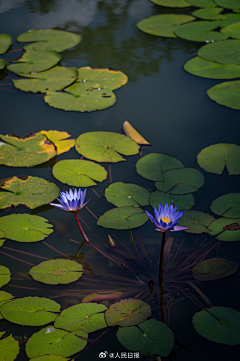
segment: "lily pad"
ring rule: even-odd
[[[17,42],[36,42],[29,45],[24,46],[24,49],[27,50],[46,51],[47,50],[60,52],[74,47],[81,42],[81,36],[77,34],[71,32],[67,32],[58,30],[46,29],[34,30],[34,29],[27,32],[28,33],[24,33],[17,37]]]
[[[100,88],[107,88],[110,90],[114,90],[119,88],[126,84],[128,80],[128,78],[123,72],[114,70],[106,69],[95,69],[88,67],[83,67],[78,69],[78,81],[82,82],[86,82],[95,84],[99,84]]]
[[[164,172],[168,170],[179,168],[183,168],[184,167],[182,163],[177,159],[168,155],[163,154],[159,153],[151,153],[143,157],[137,162],[136,167],[137,173],[143,177],[154,181],[163,181],[163,172]]]
[[[205,45],[198,50],[198,56],[206,60],[213,61],[222,64],[240,65],[240,40],[230,40],[232,39],[221,42],[218,42],[213,44],[209,44]]]
[[[41,326],[54,321],[57,315],[60,311],[60,305],[54,301],[46,298],[40,297],[24,297],[12,301],[1,306],[0,310],[3,317],[10,322],[22,325],[31,326]]]
[[[55,52],[51,51],[26,51],[28,52],[24,53],[22,57],[17,60],[13,61],[16,63],[8,66],[8,70],[15,73],[19,73],[28,74],[34,72],[40,72],[51,68],[57,64],[61,59],[61,55]]]
[[[110,90],[106,88],[101,89],[98,84],[93,85],[93,83],[83,82],[79,82],[81,83],[76,83],[67,88],[66,88],[64,92],[54,92],[48,91],[46,96],[44,98],[45,102],[49,104],[49,106],[67,111],[76,111],[83,112],[88,111],[93,111],[105,109],[113,105],[116,101],[116,97],[114,93]]]
[[[158,191],[155,191],[151,193],[149,202],[152,207],[156,207],[158,210],[159,204],[159,203],[163,204],[163,205],[167,203],[169,205],[174,204],[172,205],[177,206],[178,210],[187,210],[191,208],[192,208],[195,203],[192,194],[180,195],[175,195]]]
[[[171,351],[174,345],[174,335],[171,329],[165,324],[161,322],[153,319],[140,323],[137,328],[136,326],[121,328],[117,331],[117,337],[120,343],[126,348],[132,351],[137,351],[146,356],[153,355],[158,355],[162,356],[167,357]]]
[[[238,65],[225,64],[221,64],[211,61],[205,60],[199,57],[194,57],[196,58],[191,59],[184,64],[184,70],[193,75],[202,77],[206,78],[217,79],[234,79],[240,77],[240,66]]]
[[[3,233],[0,229],[0,246],[1,248],[4,242],[5,242],[6,238],[4,238],[5,236],[4,231]]]
[[[221,33],[225,34],[232,38],[239,39],[240,39],[240,23],[239,21],[237,22],[232,24],[228,26],[223,28],[222,30],[221,28]]]
[[[212,202],[211,207],[212,212],[227,218],[240,218],[240,193],[229,193],[219,197]]]
[[[211,341],[224,344],[231,345],[240,345],[240,312],[237,311],[231,308],[222,307],[218,306],[215,306],[201,311],[196,313],[193,317],[193,324],[196,331],[202,336],[206,338]]]
[[[49,234],[53,232],[52,226],[45,218],[38,216],[26,214],[14,214],[6,216],[0,218],[0,230],[4,232],[6,238],[16,241],[21,242],[34,242],[42,240],[48,236]]]
[[[140,135],[132,125],[127,121],[126,120],[123,124],[123,129],[126,135],[137,143],[137,144],[150,145],[150,143]]]
[[[45,135],[41,134],[37,134],[33,133],[20,139],[17,135],[1,135],[0,137],[4,142],[0,142],[0,163],[8,166],[19,167],[28,167],[44,163],[56,155],[55,146],[49,141]]]
[[[49,203],[58,197],[59,193],[59,188],[53,183],[47,181],[41,178],[28,176],[18,176],[13,177],[0,180],[0,209],[6,209],[12,206],[24,205],[29,208],[33,209],[45,204]]]
[[[217,103],[233,109],[240,109],[240,96],[239,98],[240,90],[240,81],[236,81],[234,82],[226,82],[216,85],[208,90],[207,93],[209,97]]]
[[[211,230],[210,234],[215,236],[218,240],[223,241],[240,241],[240,219],[232,218],[221,218],[209,224],[209,229]]]
[[[203,281],[209,281],[219,279],[224,277],[228,277],[238,271],[239,265],[236,263],[223,258],[211,258],[213,259],[208,259],[198,263],[197,265],[192,268],[193,276],[195,279]]]
[[[88,334],[85,332],[79,330],[71,333],[66,331],[54,328],[52,332],[48,333],[46,327],[38,332],[34,333],[28,341],[26,345],[26,353],[29,358],[32,358],[43,355],[50,354],[61,355],[59,356],[67,357],[72,355],[82,350],[86,346],[87,342]]]
[[[195,18],[189,15],[167,14],[159,14],[161,15],[156,15],[141,21],[137,24],[138,29],[142,30],[142,31],[151,35],[169,37],[176,37],[175,33],[174,35],[174,30],[181,24],[187,23],[192,21],[196,19]]]
[[[18,74],[32,79],[21,79],[19,80],[13,79],[13,83],[15,87],[23,91],[37,93],[37,92],[44,93],[52,91],[59,91],[76,81],[77,77],[77,68],[70,68],[59,66],[57,66],[51,69],[40,73],[30,74]]]
[[[67,358],[57,355],[51,354],[52,355],[47,355],[39,356],[35,358],[32,358],[28,361],[67,361],[71,359]]]
[[[227,9],[240,9],[240,0],[214,0],[217,5]]]
[[[7,64],[7,61],[5,59],[1,59],[0,57],[0,70],[4,69]]]
[[[95,303],[82,303],[70,307],[62,311],[61,313],[56,319],[54,327],[63,329],[67,331],[71,331],[82,330],[88,333],[96,331],[103,328],[107,327],[105,320],[103,311],[107,310],[107,307],[103,305]]]
[[[129,224],[131,228],[131,229],[139,227],[146,223],[148,219],[147,215],[142,209],[134,207],[121,207],[117,208],[114,208],[110,210],[105,212],[104,214],[100,216],[97,222],[98,225],[106,228],[117,229],[129,229]]]
[[[215,220],[216,219],[212,216],[206,213],[198,211],[192,210],[186,210],[180,220],[178,224],[182,226],[190,228],[185,232],[197,234],[203,233],[207,233],[211,230],[208,229],[209,224]]]
[[[47,284],[68,284],[76,281],[81,277],[83,273],[83,269],[82,265],[78,263],[68,259],[53,259],[55,260],[44,261],[37,265],[32,267],[29,271],[30,276],[31,276],[37,281]]]
[[[4,54],[8,49],[12,43],[12,37],[10,35],[6,34],[0,34],[0,54]]]
[[[222,14],[219,14],[225,9],[216,7],[215,8],[199,9],[193,12],[192,15],[195,17],[206,20],[224,20],[228,19],[228,17]]]
[[[189,4],[196,7],[205,8],[211,8],[216,7],[216,3],[214,1],[210,0],[189,0]]]
[[[178,8],[189,7],[190,5],[190,4],[183,0],[149,0],[155,4],[162,6],[169,7],[180,7]]]
[[[185,194],[197,191],[201,187],[203,186],[204,182],[204,177],[201,172],[194,168],[182,168],[178,169],[174,169],[164,172],[163,176],[165,181],[161,182],[156,182],[155,185],[158,190],[165,192],[169,192],[176,195]]]
[[[11,278],[11,274],[10,270],[6,267],[4,266],[0,266],[0,288],[9,283],[9,282]]]
[[[9,293],[4,291],[0,291],[0,306],[1,306],[6,303],[10,301],[12,301],[10,300],[16,296],[13,296],[13,295]]]
[[[220,144],[215,144],[205,148],[198,154],[197,159],[198,165],[206,171],[212,173],[221,174],[226,166],[229,175],[236,175],[240,174],[240,146],[233,144],[222,143],[218,143]]]
[[[144,321],[151,316],[151,307],[146,303],[140,300],[136,299],[128,298],[130,299],[124,299],[111,305],[105,313],[105,318],[108,326],[114,326],[118,325],[123,327],[136,325]]]
[[[181,38],[192,41],[203,42],[211,42],[224,40],[228,38],[228,35],[226,35],[216,31],[211,31],[219,27],[219,23],[216,21],[197,21],[192,23],[181,25],[175,29],[175,35],[176,35]]]
[[[135,207],[144,206],[148,204],[148,200],[150,194],[148,190],[135,184],[116,182],[117,183],[110,184],[110,185],[105,191],[105,196],[108,202],[109,202],[113,204],[118,207],[127,206],[131,206]]]
[[[43,130],[38,133],[46,135],[47,138],[54,144],[57,149],[57,152],[56,152],[58,155],[68,151],[75,145],[75,139],[65,139],[68,138],[72,135],[69,135],[67,132],[61,131],[52,130],[48,131]]]
[[[120,154],[127,155],[136,155],[139,151],[139,145],[128,137],[124,135],[112,132],[95,131],[97,132],[90,132],[82,134],[76,139],[76,143],[75,147],[78,152],[85,157],[99,162],[117,162],[125,160]]]
[[[1,340],[0,341],[0,361],[14,361],[19,353],[19,342],[17,341],[11,335]],[[1,332],[0,335],[1,336],[6,332]]]
[[[87,187],[91,186],[96,185],[95,181],[101,182],[107,178],[107,173],[105,168],[100,165],[90,161],[82,160],[64,160],[55,164],[53,168],[53,176],[63,183],[65,183],[77,187]]]

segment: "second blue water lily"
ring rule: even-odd
[[[148,216],[152,223],[156,226],[155,230],[161,232],[186,230],[190,228],[179,226],[177,226],[178,222],[178,221],[182,216],[184,212],[177,212],[177,208],[172,205],[168,206],[168,203],[164,206],[162,206],[159,202],[159,210],[157,210],[154,206],[154,213],[155,217],[145,210]]]
[[[59,204],[49,203],[53,206],[69,212],[77,212],[88,204],[92,198],[92,197],[86,202],[84,203],[85,198],[87,189],[83,190],[82,192],[80,187],[78,191],[75,187],[75,190],[70,189],[69,192],[60,192],[60,198],[56,199],[61,203]]]

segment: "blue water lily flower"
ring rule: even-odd
[[[168,204],[167,204],[163,207],[159,202],[159,210],[157,210],[154,206],[154,210],[155,218],[148,212],[145,210],[148,216],[152,223],[156,226],[155,230],[161,232],[186,230],[190,228],[179,226],[177,226],[178,222],[178,221],[182,216],[184,212],[177,212],[177,208],[172,205],[168,206]]]
[[[56,199],[61,203],[59,204],[49,203],[53,206],[69,212],[77,212],[88,204],[93,197],[91,197],[88,201],[84,203],[84,201],[86,194],[87,189],[83,190],[82,192],[80,187],[78,191],[75,187],[75,190],[70,189],[69,192],[60,192],[60,198]]]

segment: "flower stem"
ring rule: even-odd
[[[164,314],[163,297],[163,264],[164,252],[164,248],[166,236],[166,232],[163,232],[162,235],[162,239],[160,255],[159,264],[159,290],[160,308],[160,317],[163,322],[164,322]]]

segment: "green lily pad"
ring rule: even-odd
[[[6,238],[4,238],[5,236],[4,231],[3,233],[0,229],[0,246],[1,248],[4,242],[5,242]]]
[[[147,215],[142,209],[134,207],[121,207],[117,208],[114,208],[110,210],[105,212],[104,214],[100,216],[97,222],[98,225],[106,228],[117,229],[129,229],[129,224],[131,228],[131,229],[139,227],[146,223],[148,219]]]
[[[1,306],[6,303],[10,301],[12,301],[10,300],[16,296],[13,296],[13,295],[9,293],[4,291],[0,291],[0,306]]]
[[[189,7],[190,5],[190,4],[183,0],[149,0],[155,4],[162,6],[169,7],[180,7],[178,8]]]
[[[64,183],[77,187],[87,187],[91,186],[96,185],[95,180],[101,182],[107,178],[107,173],[104,167],[100,165],[90,161],[82,160],[64,160],[56,163],[53,168],[53,174],[55,178]]]
[[[232,24],[236,23],[240,21],[240,19],[234,18],[229,18],[226,20],[220,20],[219,22],[219,26],[220,28],[224,28]],[[224,14],[224,15],[228,17],[228,14]]]
[[[17,60],[13,61],[16,63],[8,66],[8,70],[15,73],[19,73],[28,74],[34,72],[40,72],[51,68],[57,64],[61,59],[61,55],[55,52],[51,51],[26,51],[28,52],[24,53],[22,57]]]
[[[180,195],[175,195],[158,191],[155,191],[151,193],[149,202],[152,207],[156,207],[158,209],[160,203],[164,205],[167,203],[169,205],[174,204],[172,205],[177,206],[178,210],[187,210],[191,208],[192,208],[195,203],[192,194]]]
[[[38,216],[26,214],[14,214],[6,216],[0,218],[0,230],[4,232],[6,238],[16,241],[21,242],[34,242],[42,240],[48,236],[49,234],[53,232],[52,226],[45,218]]]
[[[146,303],[140,300],[136,299],[128,298],[130,299],[124,299],[111,305],[105,313],[105,318],[108,326],[114,326],[118,325],[123,327],[136,325],[144,321],[151,316],[151,307]]]
[[[46,135],[49,140],[53,143],[57,149],[57,151],[56,151],[58,155],[68,151],[69,150],[75,145],[75,139],[65,139],[68,138],[72,135],[69,135],[67,132],[61,131],[52,130],[48,131],[43,130],[38,133],[40,133]]]
[[[208,259],[198,263],[197,265],[192,268],[193,277],[198,280],[205,281],[209,281],[219,279],[224,277],[228,277],[238,271],[239,265],[236,263],[223,258],[211,258],[213,259]]]
[[[233,219],[227,218],[221,218],[209,224],[209,229],[211,230],[210,234],[215,236],[218,240],[223,241],[239,241],[240,239],[240,219],[232,218]]]
[[[240,146],[233,144],[222,143],[218,143],[220,144],[215,144],[205,148],[198,154],[197,159],[198,165],[206,171],[212,173],[221,174],[226,166],[229,175],[236,175],[240,174]]]
[[[71,359],[67,358],[57,355],[51,354],[52,355],[47,355],[39,356],[35,358],[32,358],[28,361],[67,361]]]
[[[214,221],[215,219],[214,217],[206,213],[198,211],[192,210],[186,210],[183,215],[179,221],[179,225],[190,228],[185,232],[198,234],[203,233],[208,233],[209,231],[208,227],[210,223]]]
[[[117,331],[117,337],[119,342],[126,348],[132,351],[137,351],[146,356],[153,355],[158,355],[162,356],[167,357],[171,351],[174,345],[174,335],[172,330],[165,324],[161,322],[153,319],[140,323],[137,328],[136,326],[121,328]]]
[[[83,331],[68,332],[63,330],[53,328],[53,332],[48,333],[48,328],[44,328],[38,332],[34,333],[28,341],[26,345],[26,353],[29,358],[32,358],[47,354],[53,354],[62,356],[67,357],[72,355],[82,350],[86,346],[87,342],[88,334]]]
[[[107,327],[105,320],[103,311],[107,310],[107,307],[101,304],[93,303],[82,303],[70,307],[62,311],[60,315],[56,318],[54,327],[63,329],[67,331],[71,331],[82,330],[88,333],[96,331],[103,328]]]
[[[139,29],[148,34],[157,36],[172,37],[176,37],[175,33],[174,35],[174,29],[181,24],[187,23],[192,21],[196,19],[195,18],[189,15],[167,14],[159,14],[161,15],[156,15],[141,21],[137,24],[138,29]]]
[[[239,39],[240,39],[240,21],[236,22],[228,26],[223,28],[222,30],[221,28],[221,33],[225,34],[232,38]]]
[[[217,5],[227,9],[240,9],[240,0],[214,0]]]
[[[82,265],[78,263],[68,259],[53,259],[55,260],[44,261],[37,265],[32,267],[29,271],[30,276],[31,276],[36,280],[43,283],[48,284],[68,284],[76,281],[81,277],[83,273],[83,269]]]
[[[167,171],[168,170],[179,168],[183,168],[184,167],[182,163],[177,159],[168,155],[163,154],[159,153],[151,153],[141,158],[136,164],[136,169],[138,174],[147,179],[155,181],[163,181],[163,172]]]
[[[9,282],[11,278],[11,274],[10,270],[6,267],[4,266],[0,266],[0,288],[9,283]]]
[[[58,30],[47,29],[34,30],[34,29],[27,32],[28,33],[24,33],[17,37],[17,42],[36,42],[29,45],[24,46],[25,50],[48,51],[47,50],[60,52],[74,47],[81,42],[81,36],[77,34],[71,32],[67,32]]]
[[[175,35],[176,35],[181,38],[192,41],[203,42],[211,42],[224,40],[228,38],[228,36],[219,32],[215,31],[211,31],[219,27],[219,23],[216,21],[197,21],[192,23],[181,25],[175,29]]]
[[[211,207],[212,212],[227,218],[240,218],[240,193],[229,193],[219,197],[212,202]]]
[[[29,208],[32,209],[36,208],[42,205],[47,204],[51,202],[58,197],[59,193],[59,188],[55,184],[45,180],[41,178],[28,176],[18,176],[13,177],[0,180],[0,209],[6,209],[12,206],[24,205]]]
[[[205,45],[199,49],[198,54],[198,56],[206,60],[213,61],[222,64],[240,65],[240,40],[230,40],[232,39],[221,42],[218,42],[213,44],[209,44]]]
[[[83,112],[88,111],[93,111],[105,109],[113,105],[116,101],[116,97],[114,93],[110,90],[106,88],[101,89],[98,84],[93,85],[93,83],[85,82],[78,82],[65,89],[64,88],[65,92],[54,92],[48,91],[46,96],[44,98],[45,102],[49,104],[49,106],[67,111],[76,111]]]
[[[196,7],[205,8],[211,8],[216,7],[216,3],[211,0],[189,0],[189,4]]]
[[[0,34],[0,54],[4,54],[8,49],[12,43],[12,37],[10,35],[6,34]]]
[[[61,90],[76,81],[77,77],[77,68],[70,68],[59,66],[53,68],[40,73],[30,74],[19,74],[32,79],[21,79],[19,80],[13,79],[13,83],[15,87],[23,91],[36,93],[38,92],[45,93],[47,92]]]
[[[0,137],[4,142],[0,142],[0,163],[8,166],[19,167],[28,167],[44,163],[56,155],[56,151],[54,145],[49,141],[45,135],[41,134],[37,134],[33,133],[20,139],[17,135],[0,135]]]
[[[208,90],[207,93],[210,98],[211,99],[217,103],[233,109],[240,109],[240,81],[236,81],[234,82],[226,82],[216,85]]]
[[[150,194],[148,190],[135,184],[116,182],[117,183],[110,184],[110,185],[105,191],[105,196],[108,202],[109,202],[113,204],[118,207],[127,206],[131,206],[135,207],[144,206],[148,204],[148,200]]]
[[[192,15],[195,17],[206,20],[224,20],[228,19],[226,15],[220,14],[224,9],[222,8],[214,7],[216,8],[199,9],[193,12]]]
[[[19,342],[12,337],[12,335],[0,340],[0,361],[14,361],[19,353]],[[1,332],[0,335],[1,336],[6,332]]]
[[[96,82],[98,84],[100,88],[107,88],[110,90],[114,90],[119,88],[126,84],[128,80],[128,77],[123,73],[124,72],[107,69],[95,69],[88,67],[83,67],[78,69],[78,81],[83,82],[87,82],[91,84],[92,82],[95,87]]]
[[[97,131],[95,132],[90,132],[82,134],[76,139],[76,143],[75,147],[78,152],[85,157],[99,162],[117,162],[125,160],[120,154],[127,155],[134,155],[138,153],[140,146],[136,142],[132,140],[128,137],[124,135],[112,132]]]
[[[219,79],[234,79],[240,77],[240,66],[238,65],[225,64],[221,64],[211,61],[205,60],[199,57],[194,57],[196,58],[191,59],[184,64],[184,70],[193,75],[194,75],[206,78]]]
[[[182,168],[178,169],[174,169],[164,172],[163,176],[165,181],[155,183],[156,188],[161,191],[165,192],[169,192],[176,195],[185,194],[197,191],[201,187],[203,186],[204,182],[204,177],[201,172],[194,168]]]
[[[57,315],[60,311],[60,305],[54,301],[46,298],[40,297],[24,297],[12,301],[1,306],[0,310],[3,317],[10,322],[22,325],[31,326],[41,326],[54,321]]]
[[[0,57],[0,70],[4,69],[7,64],[7,61],[5,59],[1,59]]]
[[[201,311],[196,313],[193,317],[193,324],[196,331],[202,336],[206,338],[211,341],[224,344],[231,345],[240,345],[240,312],[237,311],[231,308],[222,307],[218,306],[215,306]]]
[[[239,10],[233,10],[237,13],[226,13],[225,16],[226,16],[230,19],[235,19],[240,20],[240,14],[236,14],[240,12],[240,8]]]

